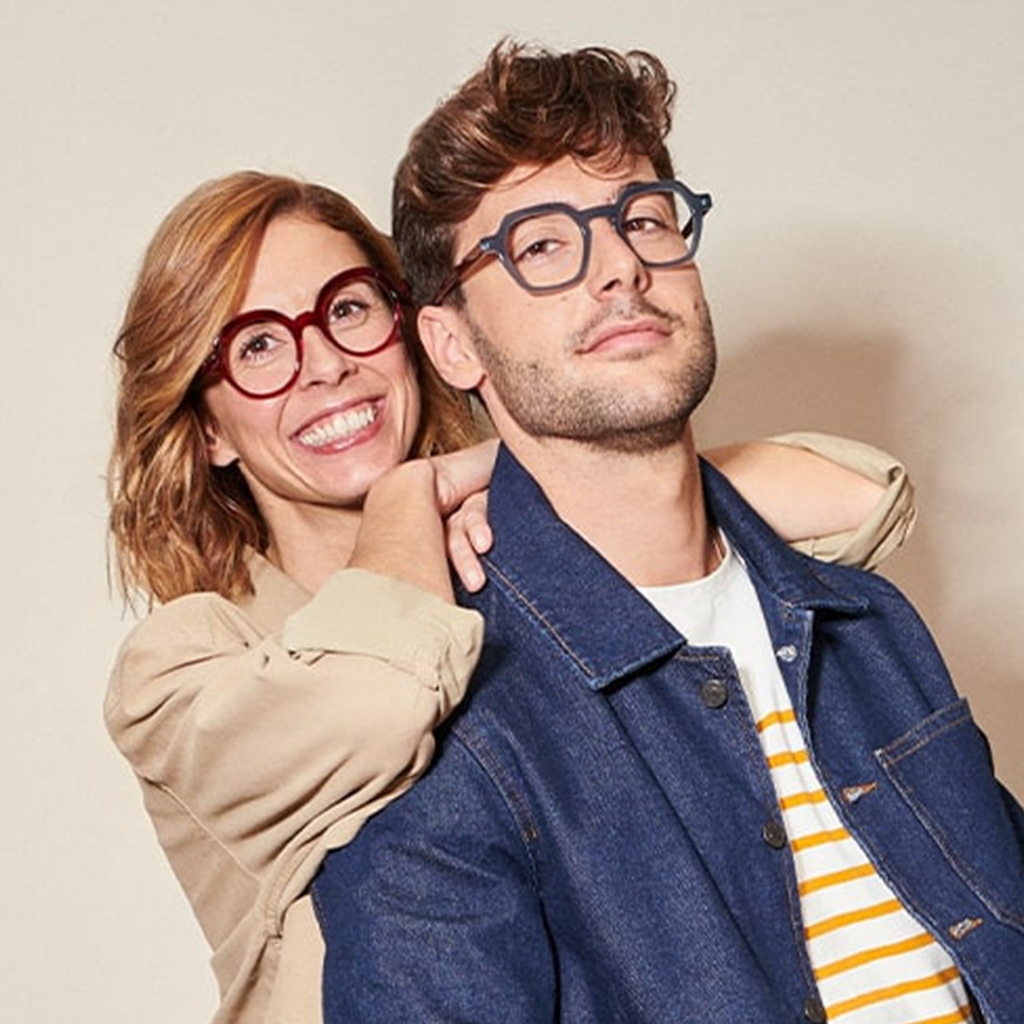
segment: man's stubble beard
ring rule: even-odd
[[[552,367],[537,361],[521,360],[500,351],[471,317],[467,317],[472,339],[484,370],[510,418],[530,437],[573,440],[601,450],[630,454],[655,452],[680,442],[690,417],[710,389],[716,369],[716,350],[713,328],[707,304],[702,300],[693,307],[686,350],[676,371],[667,376],[657,395],[627,393],[621,389],[575,382],[552,373]],[[607,319],[653,315],[676,330],[687,326],[683,317],[667,314],[641,297],[602,315],[567,342],[567,352],[575,351],[584,342],[585,336]]]

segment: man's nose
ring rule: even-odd
[[[592,222],[590,259],[587,274],[587,284],[595,298],[618,294],[622,291],[644,291],[649,283],[649,272],[638,255],[607,218],[599,218]]]

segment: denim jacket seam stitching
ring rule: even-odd
[[[485,738],[476,730],[471,737],[460,731],[453,737],[476,763],[500,798],[515,826],[515,831],[528,862],[535,889],[540,889],[539,872],[534,847],[540,840],[540,830],[530,810],[528,801],[513,783],[500,758],[492,752]]]
[[[505,591],[513,598],[513,604],[519,609],[520,615],[526,613],[542,625],[551,636],[567,658],[583,673],[590,679],[596,677],[593,669],[577,655],[573,649],[563,638],[557,627],[551,622],[509,576],[508,576],[488,558],[487,563],[494,575],[504,586]]]
[[[1003,905],[1002,901],[996,900],[980,878],[949,841],[945,830],[938,826],[929,812],[926,803],[917,798],[915,789],[904,784],[898,776],[886,771],[887,777],[904,802],[941,852],[944,858],[976,899],[987,908],[997,920],[1017,928],[1024,928],[1024,916]]]
[[[918,752],[935,740],[954,730],[972,722],[973,718],[965,702],[961,699],[954,704],[940,710],[886,746],[876,752],[878,758],[883,765],[895,766],[908,757]],[[954,708],[958,710],[956,717],[934,729],[926,728],[928,721],[934,721],[935,717]],[[903,743],[911,743],[906,748],[902,748]]]
[[[559,627],[551,621],[516,583],[491,561],[485,560],[491,570],[494,582],[503,584],[502,588],[509,596],[518,613],[532,622],[538,623],[572,665],[593,685],[602,681],[609,683],[647,664],[659,654],[664,657],[672,652],[670,648],[643,654],[630,661],[620,662],[605,667],[599,675],[594,666],[580,656],[573,645],[565,639]]]

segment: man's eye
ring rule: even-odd
[[[540,238],[520,246],[514,256],[516,262],[537,260],[554,255],[566,244],[564,240],[559,238]]]
[[[674,230],[665,220],[651,215],[640,215],[632,217],[626,221],[624,225],[626,232],[633,234],[654,234]]]
[[[528,218],[514,226],[507,241],[507,253],[515,263],[536,263],[563,258],[579,246],[581,238],[579,231],[571,220],[560,214],[552,214]]]

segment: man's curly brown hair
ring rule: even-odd
[[[455,262],[454,237],[456,227],[473,213],[486,191],[521,164],[549,165],[568,155],[601,169],[610,169],[628,158],[649,158],[660,178],[675,176],[665,140],[671,127],[675,87],[658,57],[638,49],[623,53],[595,46],[561,54],[504,40],[494,46],[482,68],[471,77],[416,130],[396,172],[393,194],[393,236],[417,305],[429,304]],[[460,289],[452,292],[453,302],[463,301]]]

